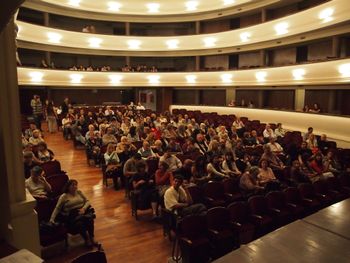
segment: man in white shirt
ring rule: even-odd
[[[169,210],[180,216],[193,215],[205,215],[207,210],[203,204],[191,204],[193,203],[192,199],[190,195],[182,186],[183,181],[183,177],[178,174],[174,176],[174,183],[171,187],[166,190],[164,197],[165,208]]]
[[[167,148],[166,151],[162,157],[160,158],[159,163],[163,162],[167,163],[169,167],[169,171],[173,171],[172,172],[182,167],[182,163],[176,156],[171,153],[171,149],[169,148]]]
[[[269,141],[271,142],[267,143],[267,146],[268,144],[270,148],[273,153],[278,154],[283,154],[283,148],[277,141],[276,143],[276,138],[271,137]]]
[[[276,138],[276,136],[274,132],[269,124],[266,124],[266,127],[264,131],[263,132],[263,136],[266,141],[269,141],[270,138]]]
[[[27,189],[35,199],[48,199],[48,195],[51,191],[51,185],[47,182],[45,178],[44,179],[45,174],[43,170],[40,166],[36,166],[32,168],[31,172],[31,176],[25,181],[25,185]]]

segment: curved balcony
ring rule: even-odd
[[[350,7],[347,0],[335,0],[296,14],[272,21],[242,29],[212,34],[172,37],[143,37],[100,35],[67,31],[40,26],[18,21],[20,30],[18,35],[19,47],[66,53],[86,53],[100,55],[158,56],[187,56],[220,54],[253,50],[290,44],[347,33],[350,31],[348,23],[349,19]]]
[[[106,0],[95,1],[91,0],[78,1],[78,0],[57,1],[53,0],[28,0],[22,5],[25,7],[45,12],[73,17],[107,21],[130,22],[164,22],[164,18],[168,22],[174,22],[197,21],[233,15],[258,9],[274,6],[278,6],[292,3],[301,1],[299,0],[240,0],[223,0],[189,1],[185,0],[181,1],[164,0],[160,1],[132,0],[127,1],[123,0],[112,1]]]
[[[18,67],[18,77],[19,85],[48,86],[103,87],[217,87],[271,86],[321,85],[332,84],[338,85],[350,83],[350,59],[341,59],[332,61],[302,65],[260,69],[217,72],[193,72],[171,73],[131,73],[109,72],[97,72],[39,69]]]

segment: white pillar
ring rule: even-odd
[[[227,89],[226,87],[226,107],[232,100],[235,101],[236,99],[236,89],[232,87],[228,87]]]
[[[0,55],[1,59],[0,68],[0,147],[0,165],[1,169],[0,176],[1,187],[0,204],[1,213],[0,220],[0,226],[1,236],[9,243],[18,249],[25,248],[40,256],[40,250],[38,228],[37,216],[33,209],[37,202],[31,196],[26,194],[24,180],[23,162],[22,156],[20,110],[17,80],[17,73],[15,53],[15,47],[14,24],[12,20],[3,31],[0,36]]]
[[[295,95],[294,106],[294,110],[298,111],[302,111],[303,107],[304,109],[305,101],[305,89],[303,88],[299,88],[295,89]]]

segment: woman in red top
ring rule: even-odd
[[[158,188],[159,194],[161,197],[164,196],[165,191],[172,185],[173,181],[173,177],[172,172],[167,168],[169,168],[168,164],[164,162],[160,162],[159,165],[159,169],[156,171],[155,176],[156,187]]]
[[[321,153],[317,153],[314,158],[314,159],[310,164],[310,166],[317,174],[318,175],[324,178],[331,177],[333,177],[334,176],[332,172],[329,172],[327,168],[324,166],[323,161],[322,155]]]

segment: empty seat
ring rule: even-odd
[[[274,228],[275,228],[274,221],[269,211],[267,201],[265,197],[263,196],[258,195],[256,196],[250,197],[248,200],[248,204],[250,209],[251,215],[251,219],[253,223],[256,227],[256,234],[260,236],[269,232]]]
[[[244,198],[240,190],[239,185],[239,178],[229,178],[231,179],[224,180],[223,183],[225,194],[230,203],[235,201],[239,201],[244,200]]]
[[[297,218],[297,214],[294,214],[294,212],[289,204],[287,203],[286,198],[284,193],[280,191],[272,191],[266,195],[266,198],[268,202],[268,206],[272,214],[277,217],[278,222],[280,226],[291,222]]]
[[[210,182],[203,186],[204,199],[206,204],[208,208],[220,206],[226,206],[227,197],[225,196],[223,183],[221,182]]]
[[[308,205],[303,199],[297,187],[289,187],[284,190],[287,204],[289,205],[292,210],[294,214],[298,216],[298,218],[304,217],[308,212],[307,208],[305,208],[309,206]]]
[[[322,203],[319,200],[315,193],[314,189],[312,185],[307,183],[303,183],[298,186],[298,188],[300,193],[303,201],[306,206],[314,211],[315,211],[321,208],[322,207]]]
[[[329,205],[335,202],[340,200],[341,196],[337,194],[339,193],[335,191],[331,191],[328,187],[327,182],[324,180],[318,180],[313,183],[313,186],[315,190],[315,192],[318,197],[325,205]]]

